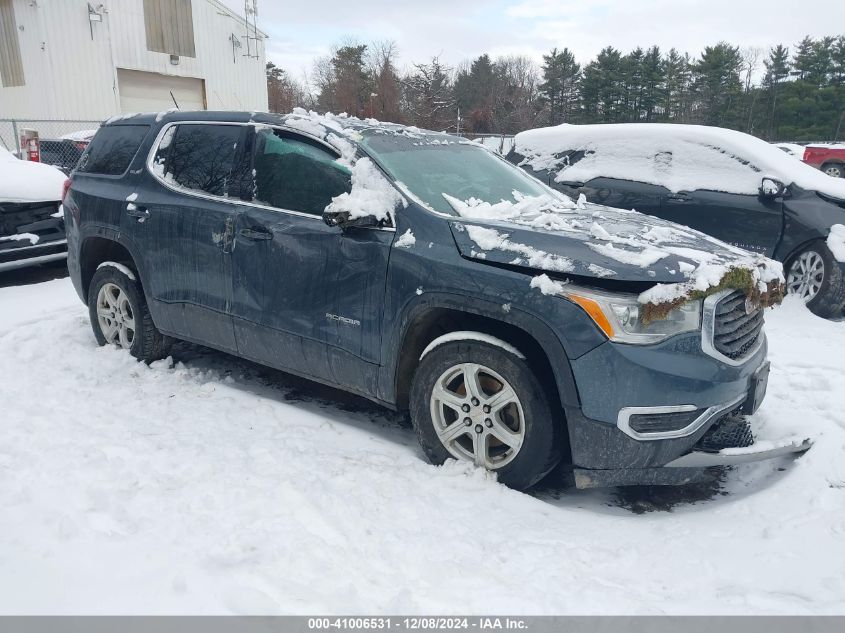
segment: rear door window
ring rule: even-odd
[[[351,172],[344,166],[336,162],[338,156],[322,146],[301,137],[278,130],[260,129],[256,135],[253,165],[254,169],[254,192],[253,201],[266,206],[320,216],[334,197],[351,190]]]
[[[247,127],[239,125],[204,124],[178,124],[167,129],[157,149],[153,162],[153,168],[157,176],[169,183],[185,189],[223,197],[238,194],[233,186],[232,171]]]
[[[107,175],[121,175],[125,173],[150,128],[146,125],[113,125],[99,129],[83,155],[77,167],[77,171],[84,173]]]

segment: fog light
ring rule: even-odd
[[[641,434],[671,432],[683,429],[690,425],[700,416],[704,413],[705,409],[694,409],[687,411],[655,413],[631,414],[628,420],[628,425],[631,430]]]

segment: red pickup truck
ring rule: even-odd
[[[830,176],[842,178],[845,177],[845,144],[837,144],[835,145],[812,145],[805,148],[802,161],[822,171]]]

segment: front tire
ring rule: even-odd
[[[422,358],[413,378],[410,397],[411,419],[425,454],[432,463],[441,464],[450,458],[473,462],[480,466],[497,473],[499,481],[515,489],[526,489],[538,481],[561,460],[560,424],[556,423],[544,389],[524,360],[498,346],[480,341],[468,340],[449,342],[438,346]]]
[[[786,285],[788,293],[799,296],[813,313],[825,319],[840,316],[845,306],[845,277],[839,264],[824,242],[818,241],[811,244],[790,259],[786,269]]]
[[[104,266],[97,269],[89,286],[88,297],[89,317],[96,340],[102,346],[109,344],[128,350],[131,355],[140,360],[150,362],[166,357],[170,347],[170,339],[157,330],[153,322],[140,284],[131,278],[124,272],[113,266]]]

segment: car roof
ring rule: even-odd
[[[307,131],[302,123],[310,123],[321,125],[328,130],[343,130],[354,131],[377,130],[403,134],[429,136],[451,136],[446,133],[422,129],[412,126],[380,121],[370,118],[363,119],[343,114],[338,115],[328,114],[323,115],[297,108],[292,113],[282,114],[252,111],[215,111],[211,110],[195,111],[171,110],[160,112],[122,114],[111,118],[104,122],[103,126],[122,125],[153,125],[184,121],[251,123],[288,126]]]

